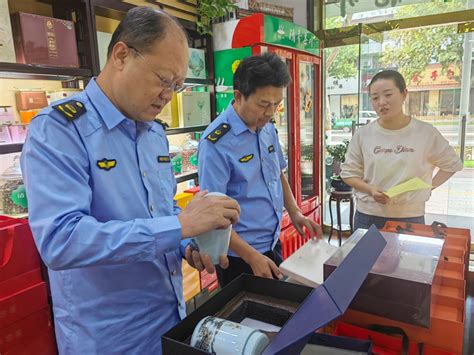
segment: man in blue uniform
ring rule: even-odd
[[[107,64],[97,79],[93,79],[82,93],[43,110],[31,123],[21,162],[29,201],[30,222],[38,249],[49,270],[58,347],[60,354],[161,354],[161,335],[186,315],[182,289],[181,263],[184,253],[190,262],[200,268],[214,269],[209,258],[181,245],[181,240],[217,228],[224,228],[238,221],[239,205],[232,199],[199,194],[182,213],[172,201],[176,190],[176,182],[171,168],[167,141],[164,128],[153,120],[183,83],[186,74],[188,55],[187,39],[179,24],[167,14],[142,6],[130,11],[114,33],[109,47]]]
[[[281,261],[281,247],[279,242],[280,224],[284,205],[295,227],[301,235],[307,230],[312,237],[316,236],[320,238],[322,234],[320,226],[303,215],[297,205],[286,178],[282,171],[286,165],[275,128],[270,122],[278,106],[291,79],[286,64],[275,54],[268,53],[261,56],[248,57],[241,62],[234,75],[234,100],[229,106],[206,130],[200,143],[198,153],[200,186],[204,189],[224,193],[238,201],[241,208],[240,222],[233,229],[230,245],[229,265],[227,269],[217,268],[220,285],[225,285],[242,273],[252,273],[258,276],[269,277],[282,277],[277,266]]]

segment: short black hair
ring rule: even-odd
[[[168,32],[170,25],[175,24],[180,29],[187,41],[187,35],[181,24],[175,18],[164,12],[148,6],[140,6],[129,10],[114,32],[108,47],[107,58],[109,58],[116,43],[121,41],[143,53],[149,52],[154,44],[165,37]]]
[[[371,85],[378,80],[385,79],[389,79],[393,80],[396,86],[400,91],[402,93],[404,92],[406,88],[406,84],[405,80],[401,74],[398,71],[394,70],[384,70],[379,72],[372,78],[372,79],[368,87],[369,94],[370,92]]]
[[[273,53],[268,52],[262,55],[248,57],[242,60],[237,69],[234,75],[233,81],[234,89],[240,91],[243,95],[246,98],[256,91],[257,88],[270,86],[279,87],[287,87],[291,81],[290,73],[287,66],[279,56]]]

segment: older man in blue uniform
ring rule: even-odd
[[[305,228],[312,237],[322,235],[320,226],[303,215],[297,205],[283,171],[286,165],[275,128],[270,122],[279,104],[290,81],[290,75],[286,64],[275,54],[268,53],[261,56],[248,57],[241,62],[234,75],[234,100],[229,106],[206,130],[200,143],[198,153],[200,186],[204,189],[224,193],[238,201],[241,208],[240,222],[234,226],[230,242],[229,265],[227,269],[217,268],[220,285],[225,285],[242,273],[252,273],[258,276],[281,278],[278,266],[281,261],[281,248],[279,240],[281,219],[284,205],[297,230],[303,236]]]
[[[60,354],[161,354],[161,335],[186,315],[182,289],[181,262],[185,253],[190,263],[214,271],[210,258],[184,248],[181,240],[217,228],[224,228],[238,221],[239,205],[230,198],[198,195],[182,213],[175,205],[173,199],[176,189],[176,182],[171,168],[167,141],[164,129],[154,118],[182,85],[187,69],[187,39],[181,27],[168,15],[143,6],[130,11],[114,33],[109,47],[107,64],[97,79],[91,80],[84,92],[65,101],[57,102],[40,113],[31,123],[21,160],[29,202],[30,222],[38,249],[49,270],[58,347]]]

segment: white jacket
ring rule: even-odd
[[[409,124],[400,130],[389,130],[382,127],[375,121],[357,130],[350,143],[342,169],[341,178],[359,177],[369,184],[380,187],[384,190],[417,176],[431,185],[435,167],[448,172],[454,172],[462,170],[463,166],[461,161],[446,139],[430,124],[412,118]],[[356,190],[357,210],[366,214],[385,217],[401,218],[422,216],[425,212],[425,203],[431,195],[431,189],[425,189],[412,192],[407,192],[392,198],[387,205],[378,203],[368,194]]]

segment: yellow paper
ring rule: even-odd
[[[392,187],[383,193],[386,195],[390,197],[391,198],[398,195],[406,192],[432,188],[432,186],[421,179],[417,177],[415,177],[405,182]]]

